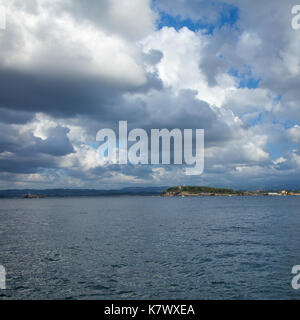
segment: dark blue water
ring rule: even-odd
[[[300,263],[300,197],[230,197],[170,198],[126,197],[26,199],[10,199],[0,200],[0,263],[7,269],[7,290],[0,290],[0,298],[5,299],[300,299],[300,292],[291,288],[291,267]]]

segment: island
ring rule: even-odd
[[[195,196],[263,196],[300,196],[300,191],[288,191],[284,190],[278,191],[262,191],[258,190],[254,191],[245,191],[239,190],[237,191],[232,189],[222,188],[216,188],[205,186],[175,186],[167,189],[159,196],[166,197],[181,197],[190,196],[188,197]]]
[[[41,194],[36,194],[26,193],[28,194],[23,194],[22,197],[24,199],[34,199],[41,198],[45,198],[45,195]]]

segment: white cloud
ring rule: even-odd
[[[153,183],[157,184],[214,182],[226,184],[243,182],[246,178],[253,184],[269,179],[273,182],[299,175],[299,151],[291,151],[288,147],[273,154],[272,147],[289,142],[300,143],[299,79],[300,71],[300,33],[290,29],[290,1],[277,1],[267,2],[248,0],[243,1],[229,0],[225,2],[238,6],[240,18],[235,28],[218,28],[210,35],[190,30],[186,27],[176,30],[170,26],[155,31],[156,13],[152,10],[150,0],[100,1],[65,0],[13,1],[3,0],[7,10],[8,29],[1,33],[0,67],[5,71],[12,70],[19,74],[41,75],[56,84],[57,78],[66,78],[87,83],[85,89],[77,96],[91,99],[93,107],[82,105],[71,99],[66,102],[65,109],[77,111],[67,113],[69,118],[58,119],[59,108],[51,102],[43,112],[43,108],[10,105],[14,110],[39,111],[31,122],[2,126],[4,142],[0,160],[14,160],[22,150],[17,142],[19,136],[25,148],[43,147],[48,141],[51,151],[40,167],[49,169],[43,173],[18,174],[19,179],[7,173],[0,175],[0,186],[5,179],[11,179],[16,185],[41,184],[56,184],[80,186],[97,184],[97,171],[104,184]],[[128,173],[105,166],[91,142],[94,138],[94,131],[107,124],[114,127],[117,117],[130,117],[132,126],[149,128],[154,126],[177,127],[206,127],[206,161],[204,174],[197,180],[187,180],[182,169],[171,167],[155,168],[146,173],[142,169]],[[199,17],[207,17],[205,21],[214,22],[219,18],[219,12],[212,12],[211,5],[201,2],[202,11],[197,11],[200,1],[173,1],[163,0],[159,8],[168,8],[167,12],[197,21]],[[59,127],[62,132],[55,138],[69,140],[75,150],[65,155],[61,149],[57,156],[50,145],[53,129]],[[243,77],[261,79],[259,88],[240,88],[240,81]],[[73,94],[66,83],[66,89],[54,90],[55,102]],[[150,81],[162,81],[163,89],[157,86],[147,91],[145,87],[151,75],[154,79]],[[157,63],[146,61],[145,54],[157,50]],[[37,104],[46,102],[42,93],[37,85]],[[104,98],[94,95],[99,83],[100,78]],[[0,107],[6,108],[7,99],[5,93],[1,94]],[[26,90],[21,86],[15,89],[16,95],[22,97]],[[85,117],[77,116],[86,106],[88,110]],[[285,121],[292,124],[292,128],[286,129]],[[17,167],[25,160],[18,158]],[[96,84],[90,92],[90,82]],[[229,70],[238,70],[235,76]],[[41,78],[32,78],[34,84]]]
[[[4,50],[0,53],[2,66],[32,73],[43,73],[47,75],[76,76],[84,79],[88,77],[103,78],[111,84],[115,83],[121,85],[140,86],[146,83],[146,76],[141,61],[140,51],[133,40],[127,39],[120,34],[108,33],[106,29],[100,26],[86,23],[76,20],[72,15],[54,10],[57,6],[61,7],[64,1],[54,1],[45,0],[39,2],[38,11],[27,11],[20,7],[17,2],[5,1],[9,23],[7,32],[3,34],[0,40],[4,46]],[[112,1],[109,11],[111,16],[122,25],[131,20],[132,26],[132,12],[131,7],[134,3],[124,1],[121,5],[117,6],[115,1]],[[143,29],[143,23],[149,25],[146,29],[151,26],[153,21],[140,19],[141,27],[138,23],[134,26],[139,30]],[[144,3],[136,6],[144,10],[148,7]],[[13,41],[14,45],[8,46],[9,42]]]
[[[218,85],[215,87],[209,87],[205,76],[199,66],[201,62],[203,49],[211,39],[200,33],[196,33],[185,27],[177,31],[173,28],[164,27],[160,30],[152,34],[143,41],[144,49],[147,52],[152,49],[159,50],[163,53],[163,57],[157,66],[158,73],[163,82],[166,87],[170,86],[177,92],[183,89],[197,90],[197,96],[199,99],[215,105],[221,106],[227,92],[234,88],[236,83],[233,78],[226,74],[223,74],[218,77]]]
[[[295,143],[300,143],[300,126],[298,125],[296,125],[287,130],[287,134],[290,139]]]

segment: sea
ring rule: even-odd
[[[0,299],[85,299],[99,299],[103,300],[128,299],[252,299],[258,300],[273,299],[300,299],[300,291],[292,288],[292,267],[300,264],[300,196],[203,197],[112,196],[105,197],[95,197],[28,199],[0,199],[0,264],[6,269],[6,289],[0,290]]]

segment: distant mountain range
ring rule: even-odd
[[[17,190],[19,189],[11,190],[0,190],[0,198],[4,198],[21,197],[27,194],[38,195],[42,195],[46,197],[70,197],[91,196],[89,197],[96,196],[106,196],[129,195],[149,195],[149,196],[161,194],[167,187],[163,186],[161,187],[129,187],[117,190],[108,190],[86,189],[47,189],[43,190],[39,189],[27,189]]]

